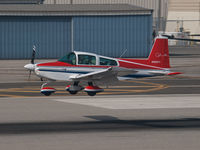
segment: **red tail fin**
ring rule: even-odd
[[[168,39],[164,37],[159,37],[155,39],[155,42],[152,49],[148,59],[148,64],[151,64],[149,65],[165,68],[170,68],[169,59],[169,54],[168,43]]]

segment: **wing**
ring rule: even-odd
[[[110,68],[99,70],[101,71],[97,71],[86,74],[77,75],[73,76],[70,77],[71,80],[88,80],[86,81],[91,80],[99,80],[107,76],[115,76],[115,73],[113,72],[111,66]]]
[[[108,67],[110,68],[99,70],[101,71],[97,71],[86,74],[80,75],[71,76],[70,79],[73,81],[81,81],[79,80],[88,81],[96,81],[105,82],[103,83],[118,81],[117,75],[122,75],[122,74],[124,75],[137,72],[138,71],[136,71],[132,69],[127,69],[119,67]]]

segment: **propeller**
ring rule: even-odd
[[[36,47],[37,46],[33,45],[33,48],[31,60],[31,64],[34,64],[35,56],[36,51]]]
[[[31,72],[33,71],[29,70],[28,82],[30,80]]]
[[[29,72],[28,80],[30,80],[30,77],[33,70],[34,72],[35,66],[35,57],[36,51],[36,47],[37,46],[33,45],[33,49],[32,53],[31,62],[30,64],[27,64],[23,67],[25,68],[30,71]]]

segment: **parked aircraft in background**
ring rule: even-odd
[[[67,85],[65,89],[71,94],[75,94],[82,90],[88,93],[88,95],[93,96],[97,93],[103,91],[103,89],[97,86],[95,83],[99,82],[108,84],[106,83],[112,82],[118,80],[123,80],[140,78],[157,76],[172,75],[180,74],[180,72],[171,72],[170,69],[169,59],[168,40],[166,37],[157,37],[154,44],[148,59],[117,58],[112,58],[91,53],[77,51],[71,52],[63,57],[54,62],[40,63],[34,64],[35,51],[33,52],[33,56],[30,64],[23,66],[30,71],[34,71],[37,76],[48,79],[50,81],[58,81],[71,82],[71,85]],[[48,81],[41,86],[41,93],[47,96],[51,95],[52,93],[56,92],[56,89],[47,86]],[[87,82],[88,86],[84,87],[80,85],[85,82]]]
[[[189,37],[196,37],[200,36],[200,34],[189,34],[189,32],[168,32],[160,31],[158,34],[162,36],[166,37],[171,40],[183,41],[190,42],[200,42],[200,39],[195,39]]]

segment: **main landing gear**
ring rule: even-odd
[[[73,85],[69,85],[64,89],[67,91],[71,94],[74,95],[78,93],[80,91],[84,89],[82,86],[78,85],[79,84],[78,80],[76,83],[75,81]]]
[[[89,86],[85,87],[84,91],[87,92],[88,95],[91,96],[95,96],[96,94],[97,93],[105,91],[97,86],[94,86],[92,82],[88,82],[88,85]]]
[[[78,93],[80,91],[84,89],[85,93],[86,91],[88,95],[91,96],[95,96],[97,92],[98,93],[103,91],[105,91],[97,86],[94,86],[92,82],[88,82],[88,86],[84,88],[82,86],[78,85],[80,83],[78,82],[74,82],[74,83],[73,85],[69,85],[65,88],[66,90],[67,91],[71,94],[73,95]]]
[[[67,91],[71,94],[73,95],[78,93],[80,91],[84,89],[85,92],[88,92],[86,93],[90,96],[94,96],[98,93],[101,92],[105,91],[104,90],[97,86],[94,86],[92,82],[88,82],[88,86],[87,86],[84,88],[83,87],[79,85],[79,81],[75,82],[74,81],[73,85],[69,85],[64,89]],[[51,87],[43,87],[48,84],[47,83],[43,83],[45,84],[42,84],[41,89],[41,93],[45,95],[46,96],[50,96],[51,94],[56,92],[56,89]]]

